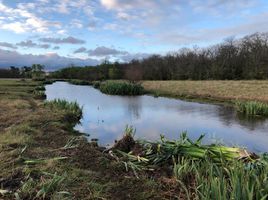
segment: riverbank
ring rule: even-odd
[[[42,100],[35,99],[33,92],[40,82],[33,82],[29,80],[6,80],[0,79],[0,193],[0,199],[12,199],[16,198],[25,199],[40,199],[44,197],[46,199],[174,199],[185,194],[184,192],[180,193],[178,185],[174,178],[162,176],[155,177],[147,173],[140,173],[138,180],[132,171],[126,171],[123,163],[117,161],[107,153],[103,153],[103,148],[98,147],[95,143],[88,143],[86,139],[74,130],[66,120],[66,112],[59,109],[53,109],[44,105]]]
[[[213,81],[215,80],[207,81],[191,81],[185,80],[187,81],[142,81],[142,85],[145,89],[147,91],[157,96],[162,96],[199,101],[211,102],[220,103],[229,103],[235,100],[244,101],[257,101],[261,102],[268,103],[268,80],[259,80],[237,81],[233,81],[229,80],[225,81]]]
[[[42,100],[35,98],[34,92],[37,88],[42,89],[41,82],[33,82],[29,80],[0,80],[0,197],[6,199],[34,199],[142,199],[210,199],[217,195],[223,198],[246,199],[250,196],[258,199],[268,193],[266,185],[268,170],[266,159],[253,154],[249,154],[236,148],[231,148],[201,145],[201,139],[197,141],[190,141],[184,134],[179,141],[170,141],[163,139],[159,143],[140,142],[133,140],[134,129],[128,127],[125,131],[125,136],[111,151],[97,146],[95,142],[90,143],[79,133],[73,130],[73,121],[78,119],[65,109],[71,108],[76,117],[80,115],[76,105],[59,101],[44,104]],[[247,187],[238,183],[248,183]]]

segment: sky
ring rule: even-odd
[[[31,65],[35,63],[44,64],[48,70],[53,70],[71,65],[96,65],[105,60],[127,62],[133,59],[145,58],[153,54],[164,54],[176,51],[184,47],[191,48],[195,46],[206,47],[220,42],[229,37],[239,38],[249,34],[268,31],[268,0],[262,0],[74,0],[0,0],[0,67]]]

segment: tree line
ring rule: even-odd
[[[30,67],[26,66],[19,68],[20,67],[11,66],[8,68],[6,68],[0,69],[0,78],[34,78],[32,79],[43,77],[45,76],[44,67],[43,65],[38,64],[34,64]]]
[[[164,56],[157,55],[153,55],[148,58],[141,60],[133,60],[128,63],[113,63],[105,62],[96,67],[72,67],[63,69],[56,72],[52,75],[59,78],[71,78],[91,80],[112,79],[146,80],[229,80],[252,79],[268,79],[268,33],[256,33],[251,35],[246,36],[241,39],[228,38],[222,43],[205,48],[198,48],[198,47],[191,49],[184,48],[174,53],[170,53]]]
[[[256,33],[239,39],[229,38],[225,40],[222,43],[205,48],[200,48],[196,47],[191,49],[185,48],[173,53],[169,53],[165,56],[157,55],[153,55],[142,60],[133,60],[127,63],[112,62],[106,61],[96,67],[90,66],[80,67],[74,66],[68,67],[51,73],[51,77],[54,78],[93,80],[117,79],[126,79],[134,81],[139,80],[230,80],[253,79],[268,79],[268,33]],[[2,70],[3,72],[0,71],[0,78],[4,74],[11,76],[27,76],[27,68],[23,67],[21,71],[13,68],[8,71]]]

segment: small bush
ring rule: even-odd
[[[263,103],[254,101],[244,102],[240,102],[238,101],[234,104],[236,104],[236,107],[237,111],[245,114],[249,116],[268,116],[268,104]]]
[[[141,95],[144,93],[144,89],[141,85],[137,84],[128,83],[124,82],[103,82],[105,83],[101,83],[99,88],[101,92],[108,94],[115,95]]]

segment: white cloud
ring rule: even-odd
[[[31,12],[30,12],[26,10],[35,6],[31,4],[18,4],[18,8],[12,8],[5,5],[4,5],[2,1],[0,1],[0,15],[1,19],[0,28],[1,29],[12,31],[16,33],[35,32],[43,33],[48,32],[50,26],[56,26],[56,24],[55,23],[51,23],[36,16]]]
[[[40,38],[39,40],[42,42],[46,43],[61,44],[83,44],[87,42],[81,39],[70,36],[69,37],[63,38],[54,38],[50,37],[46,38]]]

